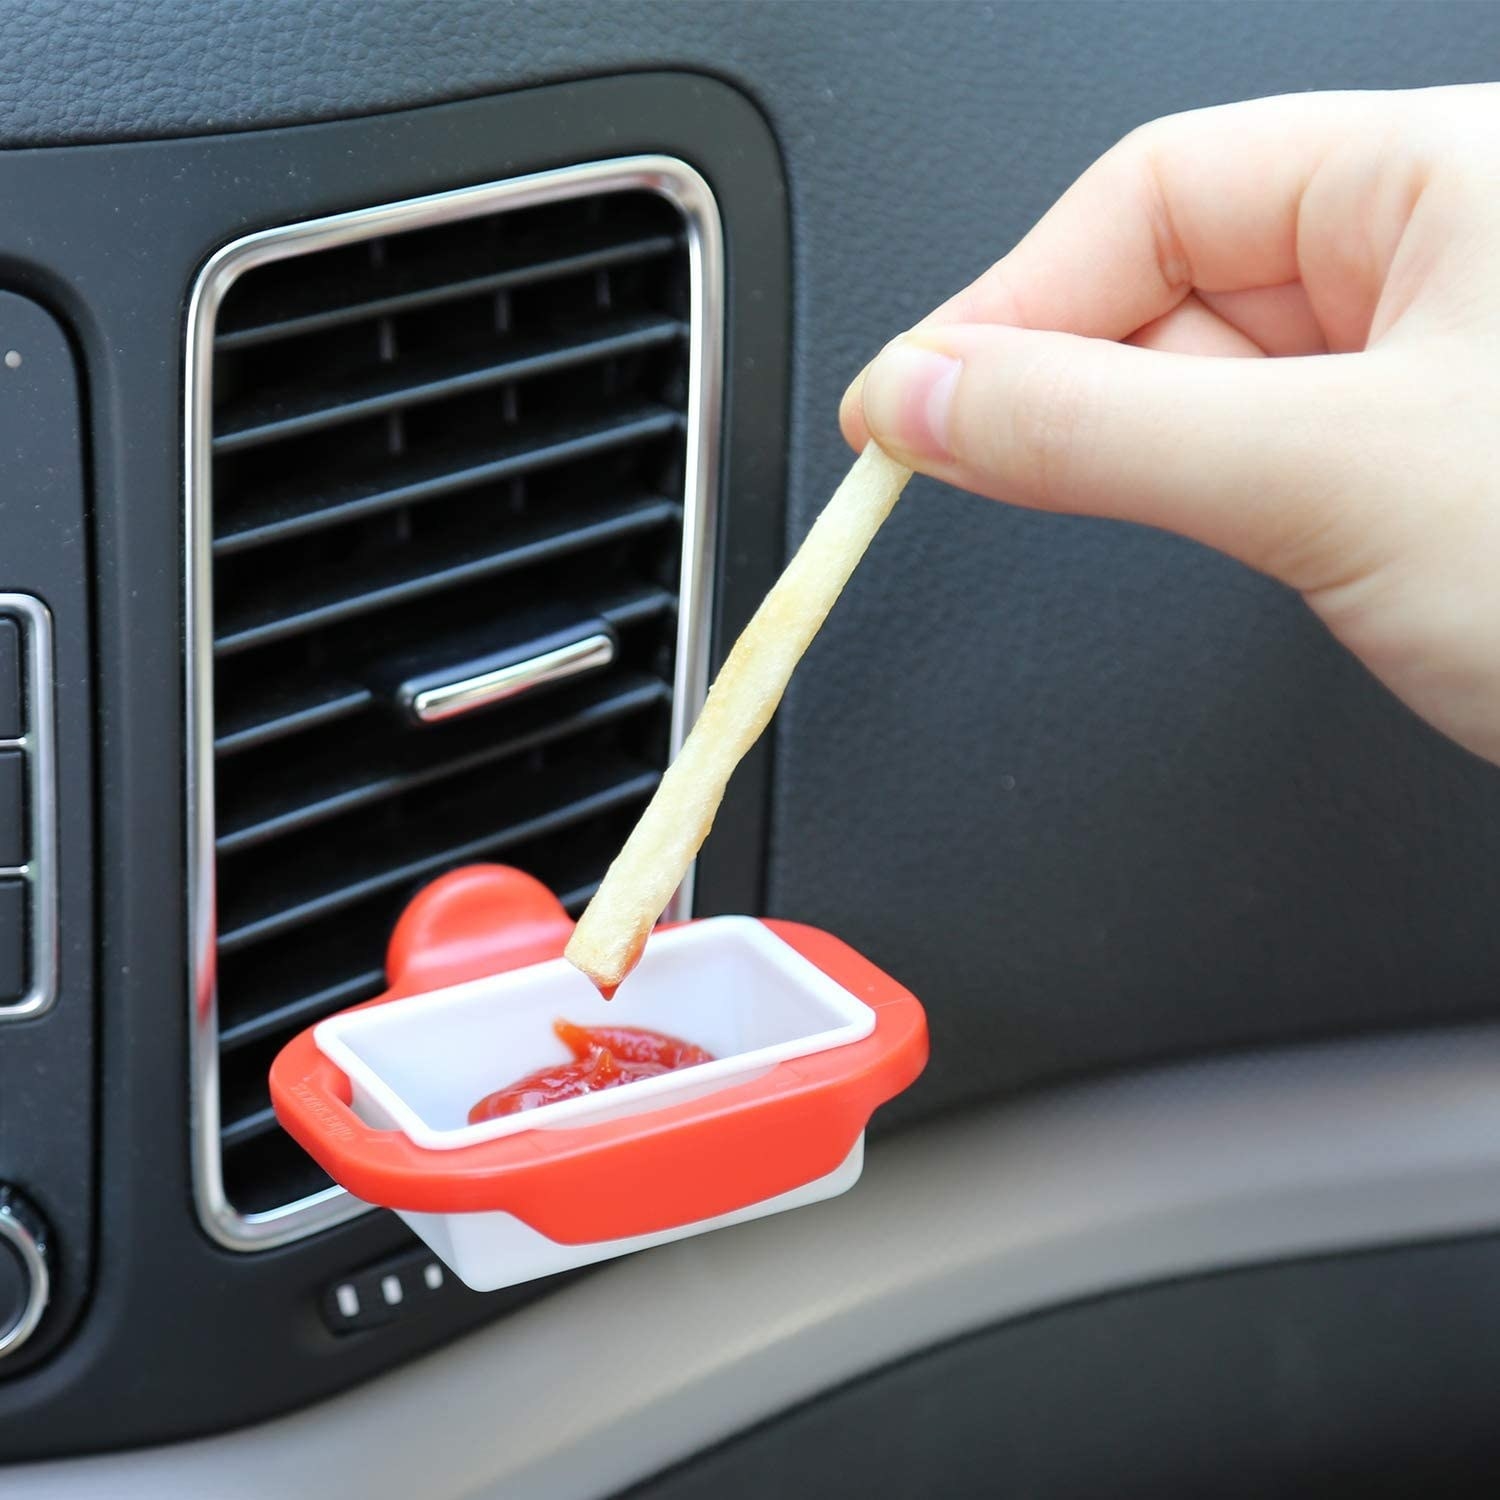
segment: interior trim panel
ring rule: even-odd
[[[518,1495],[597,1500],[861,1375],[963,1335],[1100,1294],[1267,1262],[1480,1233],[1500,1226],[1500,1025],[1247,1055],[1086,1085],[909,1132],[871,1149],[865,1179],[853,1194],[811,1209],[649,1252],[593,1274],[445,1351],[307,1411],[238,1433],[134,1454],[23,1467],[0,1473],[0,1491],[39,1500],[151,1500],[162,1494],[212,1494],[219,1500],[342,1494],[357,1454],[361,1492],[375,1500],[495,1500]],[[600,1327],[630,1363],[592,1357]],[[442,1433],[442,1465],[435,1465],[425,1433]]]

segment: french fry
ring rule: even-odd
[[[575,928],[565,956],[608,996],[635,966],[651,930],[678,887],[711,828],[731,774],[765,729],[782,697],[791,674],[912,475],[871,443],[862,452],[731,650],[687,739]]]

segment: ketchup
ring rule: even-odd
[[[613,1000],[624,977],[628,977],[638,964],[643,954],[645,938],[641,937],[633,946],[627,958],[621,980],[611,984],[596,981],[596,987],[604,1000],[609,1001]]]
[[[583,1027],[560,1019],[552,1028],[573,1055],[571,1061],[546,1066],[486,1096],[469,1111],[468,1122],[475,1124],[714,1060],[711,1053],[684,1040],[646,1029],[620,1026]]]

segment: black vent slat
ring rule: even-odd
[[[602,696],[596,691],[566,710],[534,713],[529,724],[521,733],[502,725],[492,730],[485,726],[478,744],[463,753],[439,760],[409,752],[394,754],[386,764],[372,766],[366,775],[345,776],[341,783],[325,773],[325,781],[293,788],[273,786],[269,803],[238,818],[220,816],[217,846],[221,857],[433,783],[521,753],[670,701],[670,690],[657,680],[625,679]]]
[[[218,1045],[217,1112],[199,1121],[204,1140],[218,1140],[225,1195],[241,1214],[329,1196],[329,1180],[274,1121],[266,1075],[278,1051],[303,1029],[384,989],[386,945],[403,908],[428,881],[463,864],[501,859],[536,874],[578,915],[664,773],[671,748],[689,431],[692,255],[680,211],[657,194],[632,187],[492,213],[426,220],[421,227],[305,249],[247,269],[222,295],[214,331],[211,446],[212,668],[213,784]],[[614,658],[589,674],[433,726],[401,709],[400,686],[581,630],[610,633]]]
[[[221,1142],[227,1147],[238,1145],[259,1136],[267,1134],[278,1128],[274,1110],[268,1105],[249,1113],[225,1122],[220,1131]]]
[[[625,628],[675,612],[677,601],[675,595],[662,588],[645,588],[603,599],[598,606],[598,616],[608,624],[617,628]]]
[[[246,705],[244,711],[232,718],[221,715],[215,740],[216,754],[223,756],[258,747],[285,736],[328,724],[360,712],[374,701],[369,688],[335,682],[305,686],[301,691],[280,689]]]
[[[278,907],[240,924],[219,930],[220,954],[230,954],[358,901],[375,892],[420,881],[457,865],[498,854],[511,846],[543,835],[561,832],[585,820],[630,802],[643,801],[654,789],[661,776],[659,771],[639,772],[572,799],[565,804],[482,835],[449,845],[422,857],[404,861],[336,889],[311,894],[289,906]]]
[[[385,974],[382,968],[369,968],[338,982],[259,1013],[235,1025],[222,1028],[220,1035],[221,1050],[226,1054],[279,1033],[290,1034],[332,1013],[376,994],[385,984]]]
[[[478,486],[527,475],[557,464],[574,461],[670,434],[681,428],[681,415],[666,409],[646,409],[590,424],[564,423],[532,439],[491,447],[478,462],[467,456],[456,465],[450,453],[441,462],[416,465],[416,476],[398,485],[389,483],[398,466],[383,464],[378,479],[356,486],[323,485],[315,493],[301,487],[284,496],[263,497],[240,518],[215,534],[214,555],[223,557],[249,548],[280,542],[328,527],[360,520]]]
[[[215,652],[222,656],[284,639],[289,636],[513,570],[564,557],[576,552],[679,521],[681,505],[660,498],[618,502],[612,512],[583,526],[539,527],[539,534],[511,545],[477,551],[478,555],[461,556],[431,570],[413,570],[404,557],[393,558],[394,577],[318,601],[316,589],[305,590],[314,603],[304,607],[287,607],[279,597],[281,590],[268,590],[270,601],[244,622],[233,622],[227,633],[215,638]]]
[[[229,414],[216,430],[213,446],[216,455],[306,434],[403,408],[567,370],[586,363],[601,361],[679,340],[687,330],[677,318],[625,320],[561,342],[537,342],[504,355],[472,358],[455,370],[452,360],[420,369],[397,364],[389,370],[382,368],[329,401],[326,383],[311,380],[269,395],[242,412]]]
[[[460,279],[432,281],[433,267],[423,265],[407,272],[403,278],[392,278],[391,286],[404,282],[406,290],[388,290],[363,300],[319,307],[317,295],[308,299],[316,310],[289,313],[269,321],[220,332],[215,339],[216,349],[233,350],[293,336],[316,332],[358,321],[407,312],[496,291],[517,289],[565,276],[632,264],[667,254],[679,243],[678,236],[656,233],[617,243],[599,235],[597,248],[580,250],[541,261],[523,261],[498,271]],[[315,290],[331,302],[338,297],[344,286],[339,283]]]

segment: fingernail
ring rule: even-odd
[[[848,386],[840,402],[840,415],[842,420],[846,413],[862,413],[862,389],[869,367],[868,363]]]
[[[958,359],[900,338],[883,350],[866,372],[862,392],[864,415],[872,433],[882,444],[921,458],[950,459],[949,429],[954,393],[963,367]]]

